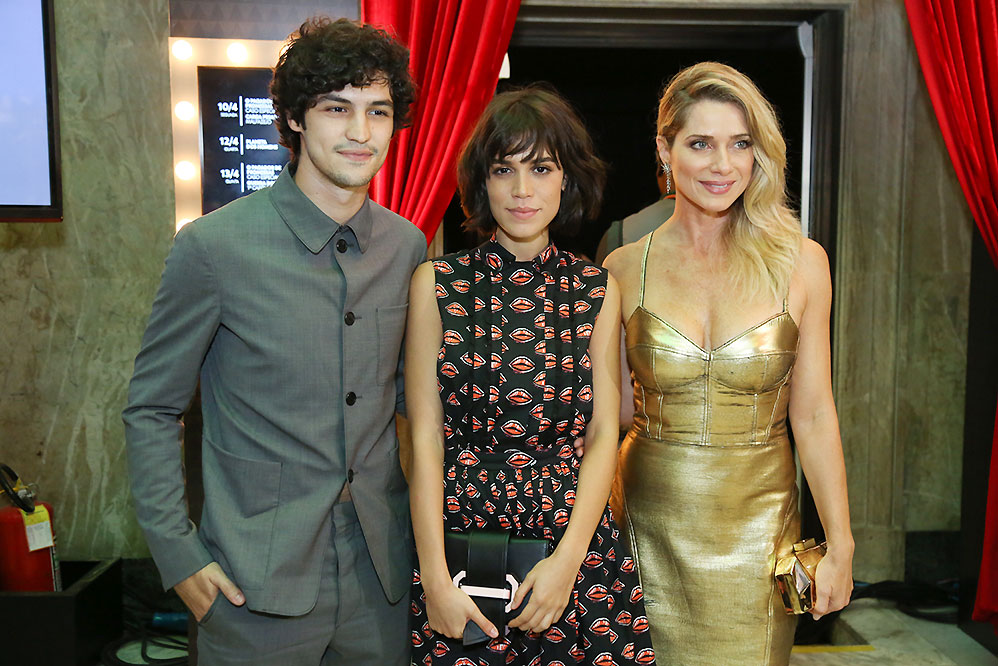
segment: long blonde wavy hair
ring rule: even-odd
[[[753,144],[754,163],[749,183],[745,191],[732,205],[725,233],[730,273],[736,287],[747,296],[770,292],[779,301],[786,296],[800,250],[802,234],[799,220],[787,204],[785,173],[786,147],[774,109],[750,79],[732,67],[716,62],[702,62],[681,71],[673,77],[660,99],[657,122],[657,132],[671,148],[678,133],[685,126],[692,108],[697,102],[708,100],[734,104],[742,110]]]

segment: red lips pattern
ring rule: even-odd
[[[589,340],[605,294],[606,272],[550,245],[531,265],[516,261],[493,241],[476,249],[436,260],[438,302],[445,338],[438,358],[438,379],[444,415],[445,462],[443,523],[446,530],[505,529],[521,536],[559,541],[571,520],[580,463],[570,443],[584,433],[593,408],[592,363],[588,353]],[[596,529],[564,615],[542,634],[514,631],[472,650],[429,629],[422,586],[415,571],[412,597],[413,663],[431,666],[563,666],[582,664],[630,666],[654,661],[637,572],[630,557],[617,556],[626,552],[607,506]]]
[[[517,405],[523,405],[532,401],[532,398],[529,392],[521,388],[516,388],[508,393],[506,396],[507,400],[512,404]],[[533,412],[531,412],[532,416]]]
[[[515,270],[509,277],[509,280],[515,284],[522,285],[529,283],[534,278],[534,273],[523,268]]]
[[[534,361],[525,356],[519,356],[509,361],[509,367],[519,374],[531,372],[535,367]]]
[[[460,359],[465,365],[472,366],[476,368],[485,364],[485,360],[479,353],[467,352],[461,356]]]
[[[653,649],[645,648],[638,652],[635,658],[635,663],[644,665],[645,664],[651,664],[655,663],[655,654]]]
[[[511,438],[521,437],[526,434],[526,430],[521,422],[514,420],[509,420],[501,427],[504,434]]]
[[[594,666],[618,666],[618,662],[614,660],[613,656],[608,652],[603,652],[598,655],[593,661]]]
[[[467,316],[467,312],[460,304],[456,303],[449,303],[446,307],[448,313],[454,316],[465,317]]]
[[[530,312],[536,308],[536,303],[530,299],[522,297],[518,297],[510,303],[510,307],[517,312]]]
[[[532,341],[536,335],[533,332],[526,328],[521,327],[511,331],[510,338],[514,341],[520,343],[526,343]]]

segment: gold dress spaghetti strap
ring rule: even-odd
[[[626,323],[626,351],[635,384],[635,420],[621,447],[619,468],[612,497],[613,509],[638,564],[654,648],[663,662],[690,666],[698,664],[785,665],[789,659],[797,619],[785,614],[774,580],[775,563],[799,538],[796,469],[786,430],[790,382],[797,351],[798,328],[786,309],[715,348],[705,350],[644,307],[644,285],[650,235],[643,256],[639,305]]]

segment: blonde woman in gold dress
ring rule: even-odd
[[[815,617],[845,607],[851,594],[853,541],[849,524],[844,462],[830,379],[829,322],[831,291],[828,259],[820,245],[803,237],[785,198],[785,146],[773,109],[749,78],[724,64],[704,62],[682,71],[672,80],[659,103],[657,147],[662,164],[671,170],[677,192],[675,213],[651,234],[612,253],[604,263],[621,287],[626,354],[634,385],[633,422],[622,448],[613,497],[614,512],[629,538],[639,568],[655,650],[665,662],[681,664],[788,664],[796,621],[785,613],[774,580],[775,563],[800,537],[795,465],[787,433],[790,420],[803,470],[812,490],[828,541],[828,553],[817,570]]]

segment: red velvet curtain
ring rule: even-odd
[[[370,194],[374,200],[410,220],[431,240],[453,196],[456,186],[455,164],[458,153],[475,122],[494,94],[503,57],[507,49],[519,6],[519,0],[362,0],[361,13],[364,22],[384,27],[411,50],[410,66],[419,90],[413,110],[414,126],[399,132],[383,167],[372,182]]]
[[[992,258],[998,267],[998,206],[995,195],[998,190],[998,156],[995,151],[998,127],[998,0],[906,0],[906,8],[922,70],[947,149],[971,211]],[[994,431],[985,532],[985,542],[974,614],[975,620],[992,622],[998,631],[998,483],[998,412]]]

